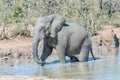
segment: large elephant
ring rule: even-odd
[[[88,61],[89,53],[91,50],[91,53],[94,59],[95,59],[92,52],[92,46],[91,41],[88,34],[84,28],[80,25],[76,23],[71,23],[65,22],[65,19],[61,16],[57,14],[53,14],[53,15],[44,16],[39,18],[36,23],[35,26],[34,30],[33,47],[33,56],[35,61],[39,64],[44,63],[47,58],[52,52],[52,51],[54,47],[57,51],[58,56],[60,60],[60,63],[65,63],[65,56],[66,56],[70,57],[71,61]],[[45,41],[44,42],[43,51],[41,57],[39,57],[38,52],[38,45],[41,40]]]

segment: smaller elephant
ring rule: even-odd
[[[71,61],[88,61],[89,53],[90,51],[92,55],[94,59],[96,59],[95,58],[92,52],[92,44],[88,34],[86,30],[80,25],[76,23],[71,23],[65,22],[65,19],[61,16],[57,14],[52,14],[54,15],[43,16],[38,19],[35,25],[34,32],[35,33],[33,39],[33,56],[35,61],[39,64],[43,64],[47,58],[52,52],[53,48],[57,50],[57,53],[60,60],[60,63],[64,63],[66,62],[65,57],[66,56],[70,57]],[[41,40],[45,41],[44,42],[43,51],[41,57],[39,57],[38,52],[38,45]]]

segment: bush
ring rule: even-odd
[[[31,35],[30,29],[29,31],[25,26],[23,30],[23,27],[20,27],[20,25],[16,25],[18,26],[14,27],[14,30],[13,28],[11,35],[10,33],[10,37],[13,37],[14,38],[19,35],[28,37],[32,36]]]
[[[30,37],[31,35],[30,31],[26,29],[25,29],[21,31],[20,35],[23,36]]]
[[[10,37],[14,37],[14,38],[21,33],[21,29],[22,30],[20,26],[17,25],[16,28],[15,26],[10,35]]]
[[[22,8],[18,5],[14,5],[16,6],[13,6],[12,12],[13,14],[11,15],[15,18],[22,18],[23,16],[23,12]]]
[[[2,12],[3,14],[0,14],[0,16],[1,19],[0,22],[3,22],[4,19],[4,24],[7,21],[13,23],[17,22],[17,24],[22,24],[22,25],[26,24],[30,25],[34,25],[36,20],[37,20],[39,16],[54,14],[59,14],[65,17],[67,22],[76,22],[84,26],[90,34],[96,34],[97,32],[98,31],[106,25],[113,25],[116,27],[120,27],[120,19],[119,21],[120,15],[120,2],[119,0],[6,0],[10,3],[4,1],[7,1],[5,0],[0,0],[0,8],[3,10],[0,10],[0,13]],[[17,35],[19,34],[28,36],[29,32],[24,29],[23,30],[24,26],[21,26],[20,29],[17,27],[13,30],[12,35],[13,36]],[[6,18],[2,19],[3,15],[5,14],[7,16],[4,16]],[[6,7],[3,3],[2,2],[6,3]],[[9,13],[10,15],[10,16],[8,15]],[[2,8],[5,7],[4,9]],[[6,24],[8,24],[7,22]]]

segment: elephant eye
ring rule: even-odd
[[[47,26],[45,30],[46,33],[49,29],[49,26]]]
[[[46,27],[44,30],[45,36],[48,36],[50,34],[49,27]]]

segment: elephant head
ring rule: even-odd
[[[40,59],[38,53],[38,45],[40,41],[45,39],[47,37],[52,37],[52,38],[56,37],[56,36],[58,32],[62,27],[62,26],[65,21],[65,20],[62,16],[55,14],[53,15],[51,15],[40,17],[37,21],[34,28],[34,32],[33,45],[33,54],[34,60],[38,63],[43,63]]]

